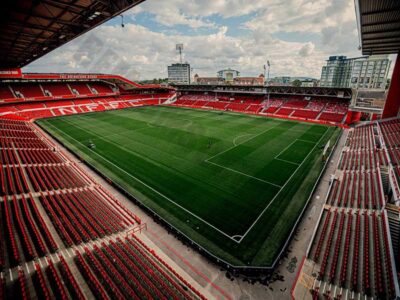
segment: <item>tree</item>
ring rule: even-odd
[[[292,86],[297,87],[301,87],[302,84],[300,80],[297,79],[292,82]]]

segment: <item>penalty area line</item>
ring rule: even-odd
[[[235,173],[237,173],[244,176],[248,177],[261,182],[274,186],[278,188],[279,188],[283,187],[279,185],[273,183],[248,174],[238,171],[234,169],[229,168],[210,161],[204,161],[207,163],[212,164],[219,167]]]
[[[273,158],[276,160],[291,164],[299,166],[297,165],[299,165],[301,164],[290,161],[278,158]]]
[[[271,206],[278,196],[290,181],[295,174],[296,174],[299,169],[313,152],[317,146],[322,140],[325,136],[326,134],[329,130],[329,128],[328,128],[317,142],[309,153],[303,160],[302,162],[293,173],[281,188],[274,197],[263,210],[256,219],[253,223],[242,236],[240,240],[239,241],[240,244],[241,242],[251,230],[254,226],[259,220],[265,212]]]

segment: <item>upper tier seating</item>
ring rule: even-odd
[[[14,98],[14,96],[9,87],[9,85],[0,85],[0,103],[2,99],[5,99]]]
[[[88,83],[69,83],[69,85],[72,91],[77,91],[79,95],[87,95],[92,94],[92,93],[89,88],[87,84]]]
[[[113,93],[113,91],[109,86],[105,84],[94,83],[90,83],[88,84],[91,89],[93,94],[99,93],[97,94],[108,93]]]
[[[114,92],[109,85],[103,82],[78,82],[74,83],[60,82],[43,82],[39,83],[27,82],[25,83],[20,83],[0,84],[0,103],[17,103],[18,106],[21,101],[43,101],[65,99],[69,99],[89,97],[98,97],[106,95],[119,95],[119,91]]]
[[[54,83],[50,84],[41,84],[42,87],[45,92],[48,91],[50,92],[52,96],[57,96],[72,95],[72,93],[67,84],[62,83],[56,84],[58,83]]]
[[[43,97],[45,96],[39,84],[29,83],[25,83],[27,84],[16,84],[12,85],[12,88],[18,99],[19,98],[28,98],[39,97]],[[19,97],[18,93],[16,92],[20,93],[22,97]]]

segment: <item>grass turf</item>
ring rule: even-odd
[[[83,157],[91,164],[121,186],[162,217],[212,254],[235,266],[270,266],[280,251],[306,202],[323,165],[321,159],[322,147],[330,138],[333,145],[341,129],[318,125],[237,114],[169,107],[144,107],[139,108],[39,120],[39,124]],[[89,140],[97,146],[93,150],[88,148]]]

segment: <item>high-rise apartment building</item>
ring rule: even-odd
[[[349,87],[353,88],[374,89],[385,89],[391,62],[386,55],[374,55],[376,56],[371,56],[366,59],[355,59],[352,66],[350,83]]]
[[[177,63],[169,66],[168,67],[168,81],[169,83],[180,84],[190,84],[191,72],[190,64],[186,63]]]
[[[390,67],[390,61],[387,55],[375,55],[377,56],[350,58],[345,57],[347,56],[332,56],[328,58],[326,66],[323,66],[321,75],[320,86],[325,87],[357,88],[368,89],[385,89],[385,88]]]

